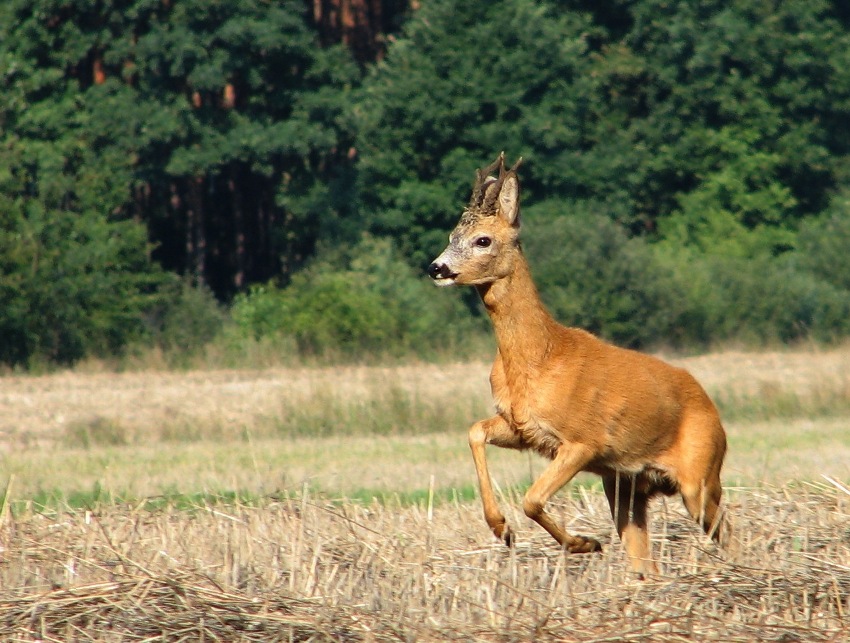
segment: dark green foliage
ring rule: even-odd
[[[587,203],[562,203],[545,202],[526,210],[523,237],[535,279],[543,299],[555,317],[563,323],[583,328],[626,346],[640,346],[656,342],[663,338],[674,342],[685,307],[681,286],[675,276],[667,273],[656,259],[652,249],[643,239],[629,238],[623,228],[597,212],[599,206]]]
[[[565,324],[579,326],[626,346],[665,345],[703,347],[722,341],[742,341],[755,344],[773,344],[810,338],[830,342],[850,334],[850,290],[847,286],[846,248],[850,242],[850,225],[839,204],[823,219],[812,222],[800,235],[802,249],[775,257],[765,251],[753,256],[740,250],[747,235],[714,235],[708,251],[696,245],[672,248],[669,241],[652,247],[641,238],[629,238],[621,227],[596,213],[592,203],[561,204],[546,202],[526,210],[525,245],[541,295],[553,314]]]
[[[366,84],[360,107],[359,145],[363,203],[383,213],[373,228],[402,236],[419,262],[418,249],[440,245],[432,229],[447,226],[465,196],[460,178],[487,162],[500,149],[526,157],[522,180],[528,203],[538,199],[592,200],[604,205],[600,213],[626,224],[632,233],[651,234],[672,215],[693,239],[734,226],[765,235],[755,246],[785,249],[800,217],[825,207],[830,189],[844,178],[850,146],[850,38],[826,2],[786,2],[778,7],[756,0],[673,3],[651,0],[609,3],[607,11],[594,2],[572,2],[575,11],[557,10],[542,2],[499,0],[483,7],[442,1],[428,3],[409,21],[404,34]],[[723,220],[703,225],[706,216]]]
[[[193,286],[175,277],[171,282],[160,289],[157,304],[148,311],[146,317],[146,327],[152,339],[166,355],[180,359],[192,356],[215,338],[221,331],[227,318],[226,311],[207,288]]]
[[[8,0],[0,6],[0,363],[71,363],[85,356],[119,354],[130,344],[154,343],[167,353],[195,353],[221,329],[223,311],[211,300],[233,301],[237,327],[254,336],[285,335],[305,354],[423,351],[459,344],[475,320],[454,295],[433,291],[417,274],[442,247],[466,200],[474,172],[501,151],[526,158],[521,171],[528,251],[544,297],[559,318],[628,345],[711,343],[733,339],[763,342],[845,337],[848,327],[850,213],[841,193],[850,179],[850,23],[844,5],[826,0],[670,2],[666,0],[495,0],[486,3],[369,1],[374,20],[358,35],[310,2],[109,0],[105,1]],[[401,27],[395,35],[368,32]]]
[[[523,188],[529,193],[542,183],[548,189],[549,171],[536,149],[556,150],[570,157],[579,143],[575,99],[561,103],[564,91],[587,67],[583,37],[589,25],[581,14],[555,11],[546,5],[520,0],[506,0],[484,3],[459,3],[439,0],[427,3],[407,22],[404,37],[398,40],[367,80],[357,107],[360,192],[363,207],[372,214],[371,230],[397,238],[411,264],[426,265],[439,249],[466,199],[476,168],[488,164],[499,150],[507,150],[512,158],[522,154],[530,158],[523,171]]]
[[[828,191],[842,169],[849,142],[845,135],[835,136],[836,126],[845,132],[848,106],[847,32],[836,22],[830,2],[795,1],[775,4],[752,0],[720,0],[696,3],[670,3],[657,0],[618,5],[632,18],[630,30],[616,43],[612,41],[592,84],[595,97],[605,90],[610,98],[602,101],[615,108],[613,112],[594,114],[599,123],[610,123],[610,143],[600,139],[591,154],[597,158],[613,145],[630,151],[619,184],[627,184],[633,220],[652,221],[678,209],[680,195],[699,188],[704,181],[723,181],[733,167],[736,179],[747,193],[771,190],[778,196],[748,206],[739,198],[733,211],[748,228],[761,224],[787,226],[795,218],[825,206]]]
[[[270,286],[255,287],[246,295],[237,297],[232,309],[233,319],[243,335],[259,339],[277,334],[294,338],[300,355],[308,356],[328,354],[341,356],[411,354],[426,356],[452,349],[467,340],[476,325],[455,294],[441,293],[422,275],[417,274],[396,255],[388,240],[367,238],[355,247],[344,251],[326,251],[306,269],[295,276],[290,285],[283,289]]]
[[[317,237],[341,233],[352,206],[349,193],[351,136],[344,113],[352,85],[360,74],[346,51],[340,47],[317,47],[316,35],[306,22],[306,7],[298,3],[224,2],[211,6],[207,1],[185,0],[174,4],[172,10],[142,8],[142,33],[127,54],[137,61],[134,71],[136,100],[150,106],[152,119],[172,123],[155,138],[135,142],[141,161],[136,174],[150,185],[150,194],[144,198],[154,235],[164,241],[159,256],[167,267],[179,270],[208,285],[220,296],[227,298],[250,281],[264,280],[298,266],[313,252]],[[147,131],[149,119],[142,115],[137,127]]]
[[[850,292],[850,197],[843,194],[836,198],[824,214],[806,221],[800,230],[799,241],[800,264],[820,279],[840,289]]]
[[[8,223],[0,233],[0,260],[3,266],[0,281],[0,360],[13,364],[28,364],[31,360],[69,363],[88,355],[108,355],[116,353],[128,342],[139,338],[144,332],[142,316],[150,302],[150,292],[160,277],[147,261],[144,229],[130,221],[122,225],[105,221],[92,213],[70,213],[52,216],[49,224],[31,211],[29,216]]]
[[[818,282],[817,231],[804,225],[800,252],[795,251],[799,222],[824,208],[834,187],[845,181],[850,145],[850,37],[840,15],[826,1],[772,4],[754,0],[672,3],[656,0],[571,3],[572,11],[556,11],[551,4],[504,0],[459,9],[451,2],[429,2],[406,26],[405,32],[365,84],[360,110],[361,198],[380,214],[372,228],[399,237],[412,262],[425,263],[441,247],[465,199],[473,167],[485,165],[500,148],[527,159],[522,169],[523,199],[530,214],[541,199],[542,217],[527,216],[527,246],[543,296],[558,317],[628,345],[663,343],[704,345],[731,339],[768,342],[843,336],[847,291],[831,277],[832,286]],[[627,239],[629,235],[645,236],[654,246]],[[573,209],[593,211],[570,219]],[[620,230],[606,225],[605,219],[624,225]]]
[[[316,34],[307,21],[307,7],[300,3],[268,3],[257,0],[213,3],[191,0],[168,3],[131,0],[63,5],[47,0],[32,2],[12,0],[0,9],[0,69],[11,92],[0,105],[0,124],[26,147],[32,149],[72,133],[73,139],[35,179],[54,193],[68,188],[55,174],[73,167],[79,174],[75,190],[80,200],[144,219],[155,245],[154,256],[164,267],[185,274],[226,298],[249,282],[291,270],[312,253],[318,236],[342,233],[353,206],[350,197],[352,135],[344,112],[360,72],[342,46],[317,47]],[[107,172],[115,172],[112,182],[102,179]]]
[[[98,145],[97,127],[81,93],[77,57],[100,35],[80,32],[78,22],[60,21],[58,27],[32,17],[26,2],[8,2],[0,10],[0,73],[5,87],[0,104],[0,297],[0,361],[11,364],[42,362],[70,363],[87,355],[112,355],[144,334],[143,316],[163,275],[150,260],[146,228],[122,209],[132,177],[128,159]],[[89,19],[86,7],[81,8],[82,23]]]
[[[300,264],[311,254],[318,236],[344,233],[343,214],[351,209],[348,131],[343,112],[351,85],[360,73],[341,47],[316,48],[316,36],[306,20],[306,6],[297,3],[221,2],[122,0],[68,4],[11,0],[0,7],[0,194],[0,262],[4,268],[0,290],[0,362],[72,362],[87,354],[109,355],[133,341],[152,336],[168,350],[187,349],[209,339],[210,314],[190,325],[172,321],[189,309],[188,299],[177,303],[168,291],[156,295],[162,276],[151,258],[226,297],[250,280],[265,279]],[[195,311],[210,310],[195,302]]]
[[[767,255],[752,258],[718,255],[706,255],[684,250],[674,259],[664,260],[664,264],[675,271],[684,295],[680,308],[684,310],[677,333],[681,343],[697,346],[709,346],[714,343],[732,340],[758,345],[792,342],[810,338],[823,341],[834,341],[850,332],[850,291],[837,288],[800,267],[795,253],[775,259]]]

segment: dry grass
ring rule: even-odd
[[[205,372],[65,373],[36,377],[0,378],[0,474],[14,476],[15,500],[87,494],[96,488],[112,496],[129,498],[168,493],[243,491],[261,495],[307,483],[333,494],[413,492],[425,488],[433,474],[445,490],[475,484],[464,433],[469,424],[491,412],[486,364],[465,364]],[[724,477],[729,482],[751,485],[762,482],[781,485],[789,480],[816,479],[823,473],[850,482],[850,348],[826,352],[726,353],[674,361],[692,370],[722,407],[731,446]],[[541,471],[543,463],[532,456],[493,450],[494,472],[504,486],[522,485]]]
[[[394,395],[433,409],[449,404],[468,413],[487,412],[487,367],[483,364],[451,364],[439,366],[426,364],[414,366],[274,369],[259,371],[84,373],[67,372],[35,377],[10,376],[0,379],[0,449],[51,445],[69,435],[85,433],[87,427],[107,427],[124,442],[149,443],[162,440],[191,441],[198,431],[203,438],[239,439],[247,433],[257,438],[299,428],[288,423],[293,416],[307,419],[310,412],[346,410],[349,406],[376,399],[392,404]],[[343,434],[347,428],[363,434],[357,427],[345,427],[346,418],[327,415],[335,420],[334,430]]]
[[[594,535],[608,546],[601,555],[563,555],[541,531],[516,515],[508,515],[519,528],[519,545],[513,552],[489,538],[476,506],[468,503],[404,508],[331,503],[305,496],[269,501],[260,506],[196,507],[194,511],[143,511],[113,506],[100,513],[82,512],[6,516],[0,532],[0,582],[5,589],[0,604],[0,639],[14,641],[550,641],[844,641],[850,633],[850,494],[847,489],[825,484],[768,490],[737,490],[731,504],[739,538],[732,551],[717,551],[700,536],[674,503],[659,501],[654,511],[655,551],[663,569],[660,577],[642,582],[631,579],[600,493],[588,493],[555,502],[555,511],[575,532]]]
[[[544,532],[521,515],[517,490],[544,465],[527,454],[493,450],[493,471],[504,492],[503,507],[521,539],[513,552],[492,541],[477,502],[464,501],[474,477],[465,442],[465,426],[489,411],[486,364],[381,368],[281,369],[253,372],[62,373],[43,377],[6,377],[0,380],[0,473],[14,480],[0,499],[0,641],[382,641],[386,640],[579,641],[850,641],[850,383],[850,349],[827,352],[733,353],[677,360],[697,376],[724,409],[731,445],[724,476],[727,485],[737,541],[729,551],[717,551],[696,532],[676,500],[659,501],[652,507],[654,544],[663,575],[642,583],[631,579],[601,492],[579,484],[553,501],[555,514],[571,531],[596,537],[607,546],[602,555],[564,556]],[[67,493],[94,488],[103,502],[61,500],[38,512],[29,500],[45,489]],[[394,493],[426,491],[421,503],[353,501],[363,489]],[[171,490],[183,493],[181,501],[151,511],[145,497]],[[116,495],[135,500],[127,504],[111,501]],[[240,493],[215,500],[222,490]],[[428,503],[429,490],[442,502]]]
[[[274,434],[290,416],[323,406],[353,401],[367,401],[381,396],[406,395],[422,406],[453,407],[472,418],[491,409],[488,384],[489,362],[425,365],[391,367],[279,368],[256,371],[226,371],[95,373],[66,372],[42,376],[8,376],[0,378],[0,450],[50,444],[69,434],[84,433],[89,426],[111,429],[118,441],[145,443],[162,439],[192,438],[192,431],[202,426],[204,436],[224,439],[241,437],[247,432],[257,437]],[[835,350],[758,353],[728,352],[669,361],[689,369],[730,413],[758,407],[758,403],[786,404],[790,397],[805,405],[808,400],[822,400],[823,405],[850,401],[850,347]],[[335,429],[344,429],[342,418]],[[456,429],[450,425],[436,430]],[[850,415],[850,402],[844,410]]]

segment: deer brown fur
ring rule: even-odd
[[[600,475],[614,520],[634,570],[642,575],[655,572],[647,527],[647,503],[654,495],[680,493],[688,512],[716,541],[726,537],[727,527],[720,510],[721,492],[720,473],[726,449],[726,437],[717,410],[701,386],[689,373],[646,354],[613,346],[580,329],[564,327],[554,320],[541,302],[519,242],[519,186],[516,165],[506,170],[503,153],[490,167],[479,171],[470,201],[442,254],[428,268],[437,285],[473,285],[478,291],[494,327],[498,348],[490,379],[497,415],[473,424],[468,433],[475,465],[486,522],[496,536],[511,546],[514,536],[497,504],[488,469],[485,448],[488,444],[511,449],[532,449],[552,461],[528,490],[523,501],[524,512],[551,534],[562,547],[573,553],[598,551],[602,548],[595,539],[569,534],[544,511],[548,499],[582,470]]]

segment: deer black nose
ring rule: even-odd
[[[439,264],[436,262],[432,262],[429,266],[427,270],[428,275],[433,279],[444,278],[445,276],[445,272],[447,272],[445,264]]]
[[[428,267],[427,272],[432,279],[439,282],[440,281],[447,280],[443,283],[449,283],[458,276],[457,273],[453,272],[447,264],[435,261]]]

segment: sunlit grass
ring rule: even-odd
[[[245,503],[249,498],[301,491],[305,486],[328,499],[348,498],[363,502],[414,504],[422,502],[431,494],[433,502],[466,501],[476,494],[476,482],[463,428],[453,432],[412,435],[356,436],[282,439],[204,440],[175,445],[167,442],[148,445],[90,445],[78,448],[56,447],[39,451],[29,450],[0,457],[5,476],[15,476],[10,499],[15,503],[31,501],[36,506],[83,508],[111,502],[151,507],[150,498],[195,498],[196,493],[219,499],[238,493]],[[816,480],[823,474],[850,481],[850,418],[802,419],[751,423],[737,422],[728,424],[729,450],[723,477],[728,485],[780,484],[790,480]],[[493,476],[504,493],[518,501],[522,491],[548,464],[534,454],[491,448],[489,452]],[[599,486],[597,477],[586,475],[573,482],[563,494],[578,486]]]
[[[225,371],[178,373],[64,373],[35,378],[5,377],[0,399],[5,410],[0,425],[8,445],[0,454],[0,484],[14,476],[10,500],[76,506],[94,502],[143,502],[145,498],[243,495],[261,497],[308,488],[331,499],[350,497],[363,501],[414,503],[431,494],[433,503],[473,495],[476,483],[466,438],[469,424],[492,413],[485,363],[435,366],[322,368],[251,372]],[[823,474],[850,480],[850,396],[849,353],[706,356],[680,361],[703,382],[720,409],[730,441],[723,479],[741,486],[818,479]],[[546,463],[536,455],[491,448],[492,475],[503,490],[519,489],[541,474]],[[571,485],[599,484],[592,475]]]
[[[837,378],[826,382],[819,386],[813,385],[810,390],[802,391],[770,382],[761,384],[755,392],[743,392],[730,388],[720,389],[712,396],[722,416],[726,422],[754,422],[774,420],[806,418],[813,419],[843,416],[850,416],[850,379]]]
[[[517,536],[517,548],[497,544],[484,521],[466,435],[470,423],[492,412],[484,363],[389,368],[289,369],[254,372],[65,373],[39,378],[6,378],[0,390],[0,526],[5,564],[0,567],[8,614],[16,610],[22,640],[41,638],[46,623],[102,624],[111,637],[118,622],[136,629],[135,610],[145,606],[158,622],[178,610],[193,625],[223,613],[222,623],[269,627],[267,640],[328,637],[328,632],[355,632],[355,638],[396,640],[400,625],[424,640],[537,639],[545,627],[555,641],[584,632],[590,640],[609,640],[612,618],[655,640],[677,639],[759,640],[767,627],[802,640],[839,640],[847,613],[847,493],[841,481],[850,482],[850,407],[847,403],[847,360],[793,355],[683,359],[720,405],[730,447],[723,475],[735,546],[720,553],[709,546],[678,500],[657,499],[651,509],[653,549],[663,576],[634,585],[597,476],[582,473],[548,504],[554,518],[574,533],[596,536],[605,547],[600,555],[568,556],[522,512],[522,496],[548,463],[533,454],[490,448],[488,454],[499,504]]]

